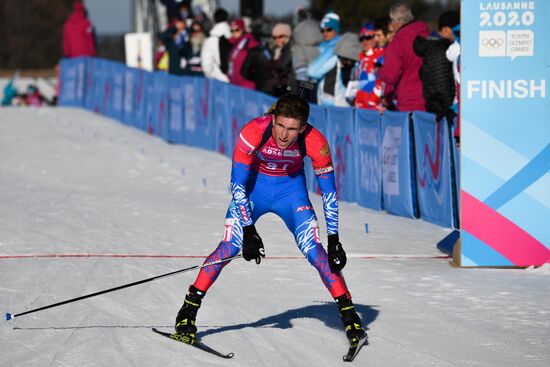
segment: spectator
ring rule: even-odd
[[[452,63],[447,59],[446,52],[454,39],[452,33],[452,29],[459,21],[459,16],[453,17],[449,16],[451,12],[446,12],[441,15],[439,19],[439,28],[440,34],[445,34],[453,39],[444,38],[438,39],[417,36],[413,44],[413,49],[418,56],[422,57],[423,63],[420,72],[423,88],[423,95],[426,102],[425,106],[426,111],[435,113],[438,120],[446,116],[452,121],[454,113],[450,109],[455,98],[455,83],[452,68]]]
[[[320,27],[324,41],[319,46],[319,56],[312,61],[308,67],[308,76],[319,82],[317,83],[317,102],[322,105],[334,105],[335,101],[335,92],[334,87],[336,84],[336,73],[339,68],[335,68],[338,59],[333,50],[341,37],[337,34],[340,32],[340,20],[338,15],[332,12],[328,12],[321,21]]]
[[[248,54],[249,50],[259,45],[259,44],[250,33],[245,32],[245,25],[243,19],[236,19],[231,24],[231,31],[232,37],[230,40],[232,47],[229,58],[228,78],[231,83],[239,86],[251,89],[255,89],[255,83],[244,78],[241,73],[241,67]]]
[[[68,58],[88,56],[91,57],[96,55],[96,50],[94,33],[92,24],[87,17],[86,9],[82,2],[77,0],[73,4],[73,11],[64,24],[63,29],[63,55]]]
[[[194,22],[196,22],[200,23],[205,34],[209,34],[211,30],[213,25],[212,22],[204,11],[201,5],[195,5],[193,9],[193,18]]]
[[[335,75],[334,82],[329,78],[326,79],[325,83],[333,82],[335,85],[329,87],[334,90],[334,98],[333,105],[343,107],[348,107],[352,105],[346,100],[346,90],[354,71],[356,64],[359,59],[359,55],[360,49],[358,35],[349,32],[342,35],[339,40],[334,49],[337,59],[335,70],[329,72],[329,74],[334,73]]]
[[[225,82],[229,82],[229,79],[227,75],[229,54],[231,47],[229,40],[231,36],[229,24],[227,23],[228,15],[227,10],[220,8],[215,11],[214,16],[215,26],[211,29],[209,37],[204,42],[201,54],[201,64],[203,73],[206,77],[216,79]]]
[[[289,43],[291,38],[292,33],[290,25],[285,23],[277,23],[272,30],[272,40],[270,44],[264,44],[258,47],[251,49],[241,68],[241,73],[245,78],[254,82],[257,90],[277,97],[289,91],[290,86],[294,84],[295,79],[292,67],[292,57]]]
[[[172,22],[171,26],[161,34],[161,40],[165,47],[168,54],[168,64],[169,62],[168,70],[169,74],[178,75],[183,75],[187,74],[186,68],[187,64],[186,55],[188,55],[190,51],[189,36],[187,30],[185,21],[180,18],[175,18]]]
[[[419,71],[422,64],[422,59],[414,53],[413,48],[414,39],[418,36],[428,37],[429,33],[429,29],[426,23],[419,21],[415,21],[410,8],[406,3],[398,3],[390,8],[390,12],[391,24],[397,28],[396,32],[391,42],[387,47],[383,65],[379,72],[379,76],[385,84],[385,94],[387,99],[389,93],[393,92],[396,103],[397,110],[402,111],[412,111],[416,110],[425,111],[425,102],[422,92],[422,82],[419,75]]]
[[[17,98],[18,94],[17,88],[14,85],[14,78],[7,83],[3,91],[4,93],[1,105],[4,106],[8,106],[12,105],[14,100]]]
[[[389,43],[388,36],[388,19],[386,18],[379,18],[374,21],[374,37],[376,41],[377,47],[382,48],[387,47],[385,46]]]
[[[291,47],[294,72],[297,80],[312,81],[308,74],[307,70],[309,65],[315,58],[319,56],[319,45],[323,40],[323,36],[319,28],[319,23],[312,19],[307,19],[297,24],[294,30],[293,43]]]
[[[460,147],[460,50],[460,24],[457,24],[453,29],[454,41],[448,49],[446,53],[447,59],[452,62],[453,66],[453,71],[456,89],[456,97],[454,102],[452,106],[453,111],[457,114],[456,123],[454,131],[454,136],[456,141],[457,147]]]
[[[26,98],[26,105],[33,107],[39,107],[43,105],[43,104],[47,102],[45,98],[40,92],[37,86],[33,84],[29,85],[28,85],[27,89]]]
[[[199,76],[203,76],[202,68],[201,63],[201,52],[206,38],[204,30],[202,24],[198,22],[194,21],[191,26],[191,33],[189,41],[190,45],[188,49],[187,62],[187,67],[189,75]]]
[[[359,38],[362,50],[359,54],[359,61],[355,76],[355,81],[348,84],[347,93],[349,101],[353,101],[353,105],[357,108],[378,110],[382,113],[384,109],[381,104],[381,100],[383,89],[382,81],[378,77],[378,71],[383,62],[385,48],[378,47],[375,26],[367,22],[360,32]]]

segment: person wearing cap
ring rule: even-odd
[[[405,3],[397,3],[390,8],[389,15],[391,19],[391,25],[397,29],[391,41],[387,47],[384,59],[384,64],[379,71],[379,76],[385,84],[385,89],[384,93],[387,100],[395,100],[397,110],[402,111],[425,111],[425,102],[422,90],[422,82],[420,78],[419,72],[422,65],[422,59],[413,52],[413,45],[414,39],[418,36],[427,37],[430,33],[427,23],[420,21],[415,21],[410,6]]]
[[[312,61],[308,67],[308,75],[318,82],[317,87],[317,103],[321,105],[335,105],[334,96],[335,92],[334,89],[336,77],[336,71],[335,67],[337,63],[338,59],[334,51],[335,47],[341,37],[339,34],[340,30],[340,19],[338,15],[332,12],[328,12],[323,18],[320,24],[320,28],[323,36],[323,41],[319,46],[319,56]]]
[[[369,109],[383,111],[384,109],[381,105],[381,98],[383,90],[383,82],[377,77],[378,70],[383,63],[384,55],[384,48],[378,47],[374,25],[370,23],[366,23],[360,30],[359,39],[361,47],[359,58],[358,66],[355,73],[355,81],[348,84],[347,94],[348,100],[353,101],[354,108]]]
[[[259,43],[251,34],[246,32],[244,20],[239,18],[234,20],[230,25],[231,36],[230,41],[232,44],[232,48],[230,52],[229,59],[228,75],[230,83],[243,87],[251,89],[255,89],[255,83],[243,77],[241,69],[250,49],[257,47]]]
[[[241,74],[248,80],[254,81],[257,91],[258,91],[278,97],[287,92],[289,87],[294,84],[295,79],[292,64],[292,57],[290,49],[290,43],[292,32],[290,25],[285,23],[278,23],[273,27],[271,43],[262,45],[250,50],[241,68]]]

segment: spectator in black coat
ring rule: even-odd
[[[290,25],[283,23],[278,23],[273,27],[272,34],[272,41],[268,44],[263,44],[250,50],[241,68],[241,74],[247,79],[255,82],[256,90],[268,94],[275,96],[280,96],[288,92],[289,88],[294,82],[295,78],[292,63],[292,55],[289,42],[292,34]]]
[[[423,64],[420,70],[420,74],[423,85],[423,95],[426,102],[426,110],[436,114],[438,120],[445,116],[451,119],[455,115],[451,108],[454,102],[456,93],[455,82],[452,67],[452,63],[447,59],[446,52],[454,39],[446,38],[447,33],[446,30],[451,29],[459,22],[459,16],[452,16],[446,12],[441,15],[439,19],[439,35],[443,38],[429,38],[417,37],[414,42],[413,47],[416,54],[423,59]]]

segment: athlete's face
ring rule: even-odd
[[[286,149],[295,142],[299,134],[304,131],[305,127],[305,123],[302,127],[300,120],[293,118],[286,117],[280,116],[275,116],[273,126],[272,134],[275,141],[278,147],[282,149]]]

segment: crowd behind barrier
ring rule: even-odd
[[[388,111],[381,115],[377,111],[340,107],[325,107],[311,104],[310,122],[326,136],[331,148],[340,198],[345,201],[356,202],[361,206],[411,218],[420,218],[444,227],[458,227],[457,186],[458,154],[450,136],[448,123],[436,123],[434,114],[422,112],[411,113]],[[81,107],[115,119],[125,124],[161,137],[168,142],[215,150],[230,157],[240,129],[248,121],[263,114],[276,101],[274,97],[226,83],[201,77],[177,76],[131,68],[119,63],[96,58],[75,58],[61,60],[59,105]],[[310,163],[306,162],[307,183],[309,191],[318,192]]]

